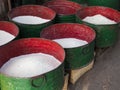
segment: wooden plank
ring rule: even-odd
[[[8,1],[9,12],[11,9],[11,1],[9,0]]]
[[[94,64],[94,59],[91,63],[84,67],[79,69],[74,70],[70,70],[70,83],[75,84],[78,79],[87,72],[92,69]]]
[[[64,85],[62,90],[68,90],[68,86],[69,74],[66,74],[64,78],[65,78],[64,81]]]

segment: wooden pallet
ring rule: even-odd
[[[68,86],[69,74],[66,74],[64,78],[65,78],[64,81],[64,85],[62,90],[68,90]]]
[[[69,79],[70,83],[75,84],[78,79],[88,71],[92,69],[94,64],[94,59],[91,63],[84,67],[79,69],[74,70],[70,70],[70,81]]]

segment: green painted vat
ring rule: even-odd
[[[59,24],[55,24],[48,27],[42,30],[41,35],[40,33],[41,38],[46,38],[51,40],[55,39],[68,38],[75,38],[87,41],[89,43],[87,44],[82,46],[71,48],[64,48],[66,53],[65,62],[65,67],[66,71],[68,69],[76,69],[81,68],[87,65],[93,60],[94,56],[94,42],[96,34],[94,30],[91,28],[87,26],[82,24],[72,23],[61,23]]]
[[[11,3],[11,7],[13,8],[24,5],[37,5],[42,4],[42,1],[40,0],[12,0],[10,1]]]
[[[75,23],[75,15],[76,11],[82,8],[83,7],[79,4],[71,1],[61,0],[62,1],[58,0],[56,1],[49,1],[43,4],[44,5],[54,10],[56,13],[55,23]]]
[[[83,5],[86,5],[87,4],[87,0],[69,0]]]
[[[115,9],[120,10],[120,0],[87,0],[89,6],[102,6],[109,7]]]
[[[33,53],[44,53],[49,54],[53,56],[58,59],[61,63],[61,65],[56,68],[55,69],[51,71],[38,76],[31,77],[27,78],[22,78],[9,76],[2,73],[0,73],[0,78],[1,90],[62,90],[64,83],[64,68],[63,61],[64,63],[65,54],[64,50],[61,46],[54,42],[49,40],[37,38],[25,38],[27,39],[22,39],[16,40],[2,47],[2,49],[0,46],[0,55],[1,59],[0,66],[1,66],[11,58],[14,57],[21,55]]]
[[[39,37],[39,33],[40,33],[42,29],[52,24],[53,24],[54,19],[56,15],[56,13],[51,9],[47,7],[38,5],[22,5],[24,6],[20,6],[13,9],[8,13],[9,20],[16,24],[19,28],[20,30],[20,37],[23,38],[35,37]],[[12,18],[19,16],[26,16],[24,15],[28,15],[40,17],[45,19],[49,19],[50,21],[45,23],[39,24],[24,24],[13,21]]]
[[[18,39],[19,39],[19,29],[14,23],[6,21],[0,21],[0,30],[2,30],[11,34],[15,36],[16,37],[12,40],[10,42],[12,41]],[[5,45],[9,43],[9,42],[7,43]],[[2,46],[4,46],[3,44]],[[1,47],[1,46],[0,45],[0,47]]]
[[[117,41],[118,37],[118,33],[119,27],[118,25],[120,21],[120,12],[118,12],[118,11],[111,8],[99,6],[89,6],[85,8],[80,10],[76,13],[76,22],[83,24],[85,24],[93,28],[96,32],[96,47],[101,48],[109,47],[115,45],[115,44]],[[117,24],[113,24],[107,25],[108,24],[104,25],[97,25],[82,21],[82,19],[83,19],[88,16],[92,16],[97,14],[100,14],[107,17],[108,18],[117,22]]]
[[[31,4],[37,4],[37,0],[22,0],[22,5]],[[38,1],[39,1],[40,0],[38,0]]]

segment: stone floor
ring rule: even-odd
[[[101,55],[96,58],[94,68],[88,72],[83,76],[79,79],[75,85],[69,85],[69,90],[120,90],[120,36],[119,39],[117,43],[112,47],[103,52]]]

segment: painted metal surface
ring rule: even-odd
[[[87,2],[87,0],[69,0],[71,1],[78,2],[76,3],[82,4],[86,4]]]
[[[55,19],[55,23],[68,23],[66,22],[71,23],[69,22],[74,23],[75,23],[75,15],[76,11],[82,8],[83,7],[79,4],[71,1],[67,1],[63,0],[65,1],[59,1],[61,0],[57,1],[59,0],[55,1],[49,1],[43,4],[46,6],[54,10],[56,13],[57,14]]]
[[[65,69],[68,70],[79,69],[86,66],[87,65],[93,60],[94,56],[94,44],[95,42],[94,41],[92,42],[87,45],[82,46],[80,47],[68,49],[65,49],[65,50],[67,57],[65,59]]]
[[[11,0],[11,2],[12,8],[19,7],[17,6],[27,5],[31,4],[31,5],[35,4],[39,4],[39,0]]]
[[[0,21],[0,30],[4,30],[4,31],[9,33],[15,36],[15,39],[11,40],[10,42],[14,40],[19,39],[19,29],[14,23],[6,21]],[[6,42],[5,46],[7,44]],[[9,43],[9,42],[8,41],[8,43]],[[1,47],[1,46],[0,45],[0,47]]]
[[[112,8],[119,10],[120,10],[120,0],[89,0],[87,1],[89,6],[104,6]]]
[[[71,23],[69,22],[74,23],[76,22],[76,21],[74,13],[73,15],[56,15],[55,22],[56,23]]]
[[[2,78],[1,81],[1,90],[62,90],[62,88],[64,84],[64,74],[62,73],[63,71],[63,65],[61,65],[61,66],[57,68],[57,69],[47,73],[41,76],[36,77],[32,78],[19,78],[11,77],[4,75],[0,74],[0,78]]]
[[[67,48],[67,49],[65,48],[66,55],[65,60],[65,69],[77,69],[82,67],[86,65],[91,62],[91,61],[94,57],[94,42],[96,34],[95,33],[93,29],[85,25],[72,23],[63,23],[59,24],[55,24],[48,27],[42,30],[41,35],[42,38],[45,38],[53,40],[54,39],[69,38],[75,38],[83,40],[86,40],[88,43],[89,44],[78,47],[72,48]]]
[[[1,90],[62,90],[62,88],[64,84],[64,64],[65,53],[63,48],[56,43],[52,41],[38,38],[28,38],[26,39],[22,39],[14,41],[13,42],[8,44],[8,45],[2,47],[0,53],[0,57],[2,57],[0,64],[1,67],[9,58],[21,55],[22,54],[36,53],[40,52],[45,53],[52,55],[59,60],[62,64],[58,67],[53,70],[42,75],[37,76],[29,78],[21,78],[8,76],[1,73],[0,72],[0,76]]]
[[[35,37],[39,37],[39,33],[40,33],[42,29],[52,24],[53,24],[54,19],[56,15],[56,13],[51,9],[47,7],[38,5],[22,5],[24,6],[20,6],[13,9],[9,12],[8,16],[10,21],[14,22],[20,29],[20,37],[23,38]],[[23,15],[30,15],[40,17],[46,19],[50,19],[50,21],[45,23],[39,24],[34,24],[36,25],[30,24],[23,24],[16,22],[15,22],[11,19],[17,16],[21,16]]]
[[[87,7],[78,11],[76,15],[76,22],[83,24],[85,24],[93,28],[96,32],[96,47],[101,48],[109,47],[113,45],[117,42],[118,35],[118,31],[119,29],[118,25],[120,21],[120,12],[118,12],[118,11],[111,8],[106,7],[94,6],[90,6],[88,7]],[[105,25],[96,25],[92,24],[82,21],[82,19],[88,16],[92,16],[97,14],[100,14],[109,18],[117,22],[117,24]]]

